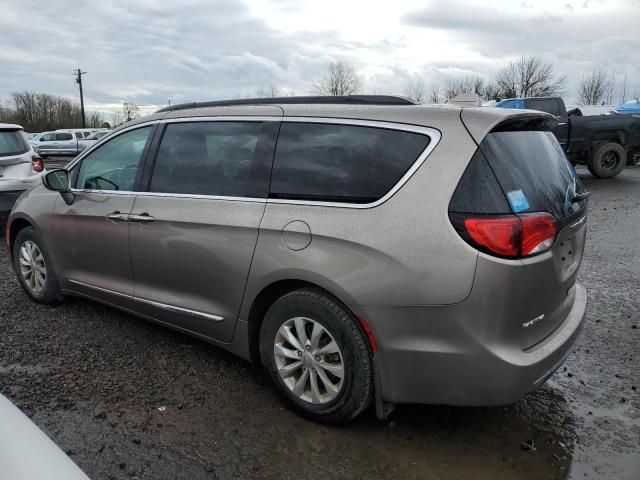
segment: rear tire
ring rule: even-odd
[[[365,337],[353,315],[341,304],[318,290],[310,288],[293,291],[278,299],[268,310],[260,329],[260,357],[266,372],[274,384],[278,393],[292,409],[301,415],[318,422],[333,424],[344,423],[354,418],[369,406],[373,397],[373,380],[372,357]]]
[[[50,258],[43,241],[32,227],[26,227],[19,231],[14,241],[12,252],[12,258],[15,272],[22,287],[30,298],[39,303],[48,304],[58,303],[63,299]]]
[[[627,161],[627,157],[625,149],[619,143],[613,142],[610,142],[597,145],[587,163],[588,171],[597,178],[610,178],[616,176],[621,173],[625,166]]]

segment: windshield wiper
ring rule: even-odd
[[[587,191],[579,194],[575,194],[570,200],[573,204],[573,202],[585,200],[590,197],[592,192],[591,191]]]

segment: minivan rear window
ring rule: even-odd
[[[383,197],[403,176],[429,144],[430,138],[425,135],[411,132],[364,126],[294,122],[283,122],[280,128],[271,180],[270,197],[285,199],[355,203],[371,203]]]
[[[574,196],[584,191],[581,182],[554,135],[548,131],[503,131],[488,134],[482,142],[480,148],[491,166],[509,202],[513,213],[546,211],[561,219],[567,217],[584,206],[584,200],[582,204],[571,201]]]
[[[0,130],[0,157],[19,155],[26,153],[29,149],[29,146],[25,140],[21,131],[15,130],[10,131],[4,130]]]

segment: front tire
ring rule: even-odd
[[[48,304],[60,303],[62,297],[50,258],[43,241],[32,227],[27,227],[19,231],[14,241],[12,253],[13,265],[19,281],[28,296],[39,303]]]
[[[627,161],[627,156],[624,147],[618,143],[614,142],[602,143],[596,147],[587,164],[588,169],[591,174],[599,178],[610,178],[616,176],[621,173],[625,166]]]
[[[372,357],[366,339],[355,318],[343,305],[316,289],[302,289],[288,293],[273,303],[265,315],[260,332],[260,357],[266,372],[274,384],[279,394],[294,411],[310,419],[325,423],[338,424],[350,421],[370,405],[373,395]]]

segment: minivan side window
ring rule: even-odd
[[[129,191],[133,190],[138,167],[152,130],[150,125],[120,134],[91,152],[82,160],[76,181],[76,189],[112,190]]]
[[[157,154],[149,188],[149,192],[201,195],[242,197],[265,196],[269,176],[261,166],[263,154],[257,147],[263,122],[213,121],[211,122],[194,122],[174,123],[167,125]]]
[[[415,162],[430,142],[430,137],[423,134],[375,127],[335,124],[283,122],[278,139],[269,194],[271,198],[301,200],[358,203],[369,203],[378,200],[391,190]]]

